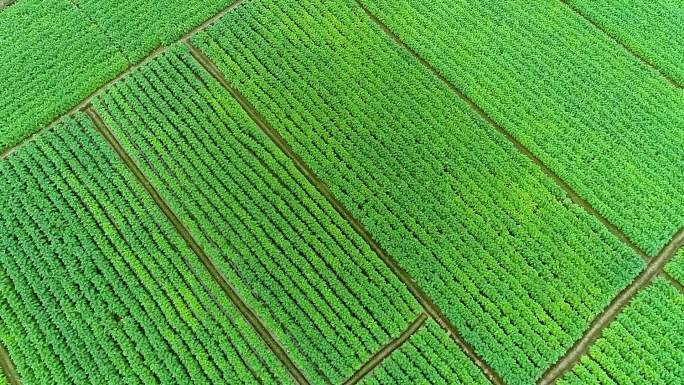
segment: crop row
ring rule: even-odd
[[[17,144],[34,132],[69,110],[133,63],[137,63],[157,47],[167,45],[231,4],[234,0],[162,0],[158,1],[136,0],[23,0],[0,13],[0,70],[0,153]]]
[[[312,383],[340,383],[350,376],[371,356],[390,340],[398,336],[421,310],[408,291],[353,230],[246,114],[228,92],[195,61],[183,45],[170,49],[106,91],[94,104],[120,142],[205,251],[221,269],[231,284],[283,344],[291,357]]]
[[[665,271],[670,274],[670,275],[684,285],[684,248],[681,248],[675,255],[671,261],[665,266]]]
[[[637,0],[610,0],[606,1],[586,0],[566,0],[573,8],[593,22],[597,23],[605,31],[673,80],[681,87],[684,83],[684,51],[680,47],[684,46],[684,37],[680,32],[684,26],[684,4],[678,1],[664,0],[651,1],[647,3]]]
[[[600,339],[595,342],[574,368],[561,379],[558,385],[603,384],[665,385],[680,383],[684,375],[684,295],[662,278],[657,278],[653,283],[636,296],[603,333]]]
[[[230,83],[240,91],[293,148],[375,238],[422,287],[481,356],[510,384],[529,384],[570,347],[613,296],[643,268],[643,262],[566,196],[532,163],[460,101],[426,69],[384,35],[352,1],[267,1],[253,0],[228,15],[192,41],[215,62]]]
[[[7,349],[24,384],[129,384],[262,383],[275,384],[292,383],[285,370],[246,321],[223,295],[220,289],[144,190],[116,157],[83,114],[79,113],[73,118],[67,118],[0,164],[0,234],[0,309],[0,341]]]
[[[648,254],[655,255],[684,224],[684,206],[677,201],[684,187],[681,165],[671,160],[684,158],[684,135],[671,127],[684,127],[684,100],[682,93],[559,1],[528,2],[451,0],[361,0],[377,17],[534,154],[606,218],[614,224]]]
[[[382,385],[405,384],[438,385],[484,385],[490,383],[484,375],[439,326],[431,317],[420,329],[370,373],[365,376],[359,384],[364,385]]]

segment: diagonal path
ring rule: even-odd
[[[0,372],[0,376],[4,374],[8,381],[9,385],[21,385],[21,382],[7,351],[4,346],[0,343]]]

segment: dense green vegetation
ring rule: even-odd
[[[573,204],[542,172],[455,96],[443,84],[384,35],[352,1],[253,1],[244,5],[192,40],[218,65],[229,81],[243,93],[382,245],[418,283],[455,324],[461,334],[509,384],[530,384],[580,337],[591,320],[642,268],[644,263],[581,208]]]
[[[279,362],[228,300],[145,191],[114,154],[82,114],[76,114],[43,133],[38,139],[0,164],[0,300],[0,341],[8,350],[23,384],[255,384],[286,384],[292,382]]]
[[[573,369],[564,376],[559,385],[609,384],[632,385],[660,385],[679,384],[684,378],[684,306],[684,295],[662,278],[657,278],[652,284],[637,295],[628,306],[604,332],[601,338],[593,344],[589,351]]]
[[[78,5],[79,9],[99,26],[118,48],[122,50],[131,63],[136,63],[146,56],[152,50],[162,45],[167,45],[175,41],[185,33],[228,6],[236,0],[211,0],[207,1],[167,0],[152,1],[148,0],[123,1],[119,0],[74,0]]]
[[[529,1],[479,0],[361,0],[398,35],[530,150],[601,213],[650,255],[655,255],[684,224],[684,206],[680,201],[684,185],[681,163],[672,160],[684,157],[684,131],[672,128],[684,126],[684,94],[557,0]],[[682,52],[675,44],[659,44],[666,49]],[[664,25],[673,35],[682,28]],[[652,3],[643,3],[643,7],[653,7]]]
[[[14,145],[38,129],[76,105],[91,92],[127,67],[127,61],[109,42],[105,35],[88,21],[68,0],[23,0],[0,12],[0,109],[0,152]]]
[[[392,385],[401,384],[424,385],[484,385],[490,383],[482,373],[447,335],[433,319],[429,320],[406,342],[388,357],[359,383],[363,385]]]
[[[673,259],[665,266],[665,270],[681,283],[684,284],[684,248],[681,248],[675,255]]]
[[[583,15],[598,24],[612,36],[667,75],[680,85],[684,85],[684,49],[684,36],[681,32],[684,27],[684,3],[677,0],[658,0],[645,2],[638,0],[566,0],[569,4]]]
[[[187,1],[175,0],[152,1],[146,0],[125,1],[114,0],[23,0],[0,12],[0,85],[0,152],[12,147],[43,126],[65,113],[94,91],[123,71],[131,64],[137,63],[156,47],[169,44],[231,4],[233,0]]]
[[[316,384],[341,383],[355,372],[371,356],[403,331],[420,310],[408,291],[361,239],[247,115],[236,101],[181,46],[165,53],[108,90],[95,104],[109,126],[155,187],[187,226],[209,256],[216,261],[232,285],[280,340],[311,381]]]

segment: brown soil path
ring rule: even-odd
[[[0,373],[0,376],[4,374],[8,381],[9,385],[21,385],[21,382],[7,351],[4,346],[0,343],[0,370],[4,373]]]

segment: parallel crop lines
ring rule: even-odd
[[[140,182],[189,246],[198,257],[221,288],[270,348],[283,363],[294,379],[301,385],[308,385],[308,382],[290,360],[280,344],[264,326],[229,284],[212,261],[200,247],[189,232],[146,178],[135,163],[124,150],[97,113],[92,107],[88,106],[85,111],[100,132],[125,164]]]
[[[620,38],[606,29],[601,24],[566,0],[558,0],[578,16],[586,20],[591,26],[599,31],[631,55],[656,72],[664,79],[674,87],[680,89],[684,86],[668,75],[651,60],[623,43]],[[663,42],[663,44],[667,44],[667,42]]]
[[[601,333],[638,292],[644,287],[648,285],[655,275],[661,274],[681,290],[684,286],[662,270],[666,263],[673,257],[677,250],[684,242],[684,229],[680,230],[664,248],[655,257],[651,258],[638,246],[633,242],[617,227],[609,221],[580,196],[562,179],[557,175],[536,156],[499,124],[486,112],[443,75],[430,63],[415,50],[409,46],[363,4],[359,0],[355,0],[373,22],[377,24],[390,38],[413,56],[460,98],[464,101],[503,136],[512,143],[517,150],[528,158],[540,168],[545,174],[559,186],[573,202],[579,205],[596,218],[613,234],[632,249],[648,263],[647,267],[631,284],[621,291],[597,318],[593,321],[585,334],[568,352],[557,364],[549,368],[540,381],[539,385],[546,385],[551,383],[574,365]],[[661,75],[676,85],[673,80],[668,78],[661,73]],[[569,6],[564,0],[560,1]]]
[[[361,223],[352,215],[332,193],[328,186],[317,176],[313,172],[276,131],[259,113],[249,101],[227,82],[225,78],[213,62],[200,50],[193,46],[190,42],[186,42],[192,54],[198,62],[228,90],[265,134],[288,156],[300,171],[310,182],[330,203],[340,214],[368,244],[373,250],[400,279],[407,287],[418,301],[426,312],[445,328],[453,339],[494,384],[503,384],[501,378],[476,354],[474,350],[458,333],[456,329],[424,292],[387,252],[383,250]]]

